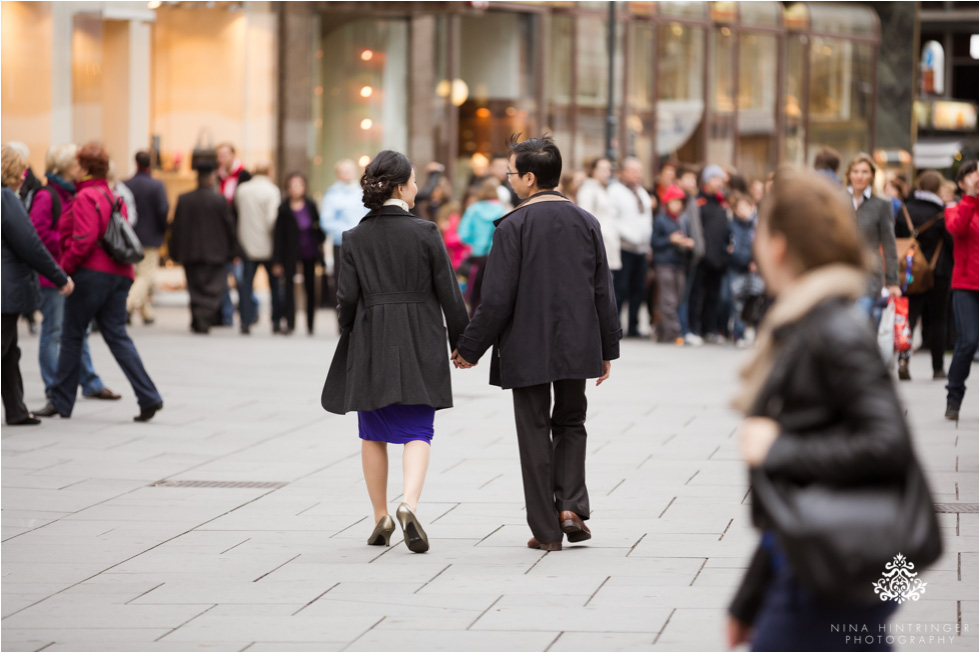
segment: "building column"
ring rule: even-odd
[[[50,144],[72,143],[72,45],[74,8],[68,2],[51,2],[52,49],[51,66],[51,125]]]
[[[310,163],[314,150],[312,139],[312,102],[310,93],[316,84],[313,75],[314,51],[317,35],[314,28],[318,24],[311,11],[305,3],[279,3],[278,116],[276,130],[277,151],[275,175],[281,182],[289,171],[299,171],[309,177]]]
[[[409,124],[408,141],[408,150],[412,159],[421,167],[431,161],[439,159],[435,151],[434,134],[433,92],[436,86],[435,73],[436,18],[432,15],[421,15],[410,18],[410,39],[408,101]],[[423,180],[425,176],[420,174],[418,179]],[[447,169],[450,162],[446,161]]]
[[[129,50],[128,91],[129,120],[126,157],[127,165],[120,170],[120,174],[129,169],[135,170],[135,153],[140,150],[149,150],[151,129],[150,123],[151,45],[151,27],[149,23],[133,20],[128,23],[128,46]]]

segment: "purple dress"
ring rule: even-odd
[[[406,405],[394,404],[375,410],[358,412],[359,436],[363,440],[387,442],[394,444],[406,444],[411,441],[417,440],[430,443],[433,436],[435,408],[425,405]]]
[[[312,218],[306,204],[299,210],[292,210],[299,229],[299,254],[301,260],[312,260],[317,258],[318,243],[313,230],[313,225]]]

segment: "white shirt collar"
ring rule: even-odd
[[[853,195],[853,187],[848,185],[847,190],[852,199],[853,205],[856,210],[860,205],[857,199]],[[870,184],[863,193],[863,198],[861,201],[861,203],[872,197],[872,188]]]
[[[402,200],[394,198],[389,198],[391,199],[386,200],[383,205],[387,206],[391,205],[398,206],[407,212],[411,212],[410,211],[408,204]]]

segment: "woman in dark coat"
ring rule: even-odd
[[[316,304],[315,283],[316,264],[323,259],[322,246],[326,238],[320,224],[319,214],[314,201],[307,196],[307,180],[301,173],[293,172],[287,179],[287,197],[280,206],[275,227],[273,274],[284,282],[284,312],[288,327],[282,333],[291,334],[295,327],[295,290],[293,279],[298,262],[302,263],[303,278],[305,293],[305,308],[308,334],[313,335]]]
[[[944,362],[947,306],[951,287],[953,241],[945,226],[944,213],[945,206],[938,194],[944,180],[940,173],[929,170],[922,173],[917,180],[917,189],[906,198],[896,218],[895,229],[896,236],[900,238],[911,238],[908,222],[919,232],[917,240],[927,261],[935,263],[932,288],[922,293],[908,295],[909,305],[908,323],[910,332],[914,332],[917,323],[924,312],[928,312],[929,327],[924,344],[932,353],[933,380],[945,379]],[[910,381],[909,360],[912,352],[911,348],[900,353],[898,372],[899,380]],[[899,278],[905,278],[905,260],[899,259]]]
[[[812,565],[802,566],[799,545],[784,528],[785,510],[770,511],[773,493],[759,491],[778,482],[782,501],[803,487],[847,500],[846,491],[859,496],[871,489],[896,488],[914,473],[921,478],[900,400],[879,353],[875,338],[862,317],[853,310],[854,300],[866,292],[865,249],[847,202],[833,183],[815,175],[790,173],[780,179],[763,205],[755,243],[756,260],[767,288],[777,296],[761,327],[754,357],[742,371],[742,389],[733,405],[747,416],[740,430],[741,455],[753,471],[752,522],[763,531],[761,541],[729,609],[728,639],[732,649],[751,640],[751,650],[890,650],[884,638],[857,642],[832,626],[844,624],[877,636],[899,604],[879,597],[873,584],[844,574],[851,560],[826,561],[841,572],[832,597],[818,590],[810,576]],[[915,562],[916,570],[926,567],[941,550],[938,527],[927,490],[915,494],[927,507],[925,526],[929,543]],[[800,529],[809,529],[808,541],[826,542],[843,533],[825,533],[814,519],[824,517],[812,511],[799,513]]]
[[[376,526],[367,543],[387,546],[395,525],[387,511],[387,443],[404,444],[404,499],[396,513],[410,551],[428,551],[428,539],[415,514],[428,465],[435,410],[452,407],[449,353],[468,324],[467,311],[446,249],[437,225],[410,214],[417,192],[415,172],[405,155],[384,150],[369,164],[361,181],[365,206],[370,210],[357,227],[343,234],[337,296],[341,337],[323,392],[323,408],[337,414],[358,411],[364,473],[374,511]]]

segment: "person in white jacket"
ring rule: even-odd
[[[274,281],[272,272],[273,244],[273,233],[282,197],[280,189],[271,179],[271,166],[265,162],[256,166],[253,176],[238,187],[234,200],[238,216],[237,235],[244,256],[242,282],[239,291],[239,305],[241,316],[241,332],[249,335],[251,325],[257,321],[258,309],[252,290],[254,277],[260,264],[264,267],[269,278],[273,326],[278,325],[282,312],[282,299],[279,292],[279,284]]]
[[[593,160],[589,166],[589,177],[584,180],[578,191],[576,199],[579,206],[593,215],[599,222],[604,243],[609,267],[614,273],[622,268],[620,237],[613,219],[613,209],[608,192],[608,187],[612,174],[612,167],[609,159],[601,157]]]
[[[619,234],[621,253],[621,269],[613,272],[617,304],[620,314],[624,303],[629,303],[626,337],[641,337],[638,326],[639,309],[644,300],[645,279],[648,266],[647,255],[651,249],[653,222],[651,198],[642,185],[643,177],[643,165],[636,157],[629,157],[624,160],[619,183],[611,185],[608,192],[613,211],[613,221]]]

